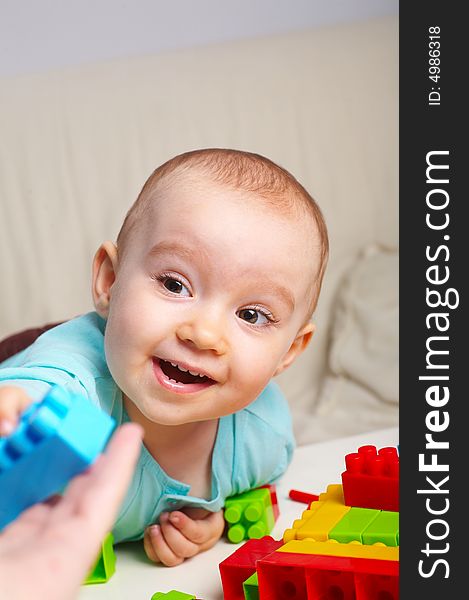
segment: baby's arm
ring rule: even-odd
[[[223,533],[225,524],[222,511],[212,513],[202,509],[195,509],[187,508],[182,511],[176,511],[160,514],[160,525],[153,525],[147,528],[144,535],[144,547],[148,558],[154,562],[160,562],[167,566],[175,566],[183,562],[184,560],[212,547],[219,540]]]
[[[10,435],[16,427],[20,415],[33,401],[23,389],[17,386],[6,385],[4,386],[0,386],[0,437]]]

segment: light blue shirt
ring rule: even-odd
[[[210,499],[199,498],[190,495],[190,486],[167,475],[143,445],[133,478],[113,529],[115,542],[141,539],[147,526],[157,522],[161,513],[188,506],[205,508],[210,511],[219,511],[223,506],[227,497],[277,480],[285,471],[290,463],[295,445],[290,414],[286,401],[275,382],[270,382],[256,400],[241,411],[220,418],[212,459],[212,486]],[[0,364],[0,383],[22,386],[34,400],[40,400],[48,390],[50,385],[57,384],[81,394],[113,416],[118,424],[130,420],[123,406],[122,395],[107,367],[104,351],[104,339],[105,321],[93,311],[56,327],[42,334],[31,346]]]

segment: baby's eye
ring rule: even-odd
[[[163,274],[156,276],[156,279],[161,282],[161,283],[166,290],[172,294],[179,295],[185,297],[190,297],[191,293],[187,286],[180,280],[173,276]]]
[[[164,287],[167,289],[171,292],[177,294],[181,294],[184,288],[183,284],[177,280],[169,278],[167,278],[163,283]]]
[[[253,324],[259,325],[263,325],[270,322],[269,316],[256,309],[246,308],[247,309],[242,309],[237,312],[237,316],[241,319]]]

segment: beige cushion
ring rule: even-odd
[[[398,425],[399,392],[398,387],[398,253],[375,246],[369,246],[364,251],[355,265],[345,277],[340,288],[333,312],[327,371],[314,413],[304,417],[296,425],[300,442],[311,439],[319,440],[346,434],[351,435],[375,429]]]

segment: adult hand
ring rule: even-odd
[[[27,598],[38,600],[70,600],[76,597],[81,586],[98,555],[103,540],[112,527],[131,478],[140,450],[143,429],[135,423],[128,423],[119,427],[111,439],[104,454],[100,455],[91,467],[71,481],[63,496],[55,496],[46,502],[35,505],[25,511],[0,533],[0,598],[11,600],[23,600]]]
[[[0,388],[0,437],[7,436],[13,432],[18,423],[19,418],[21,414],[33,401],[23,389],[17,386],[3,385]]]

